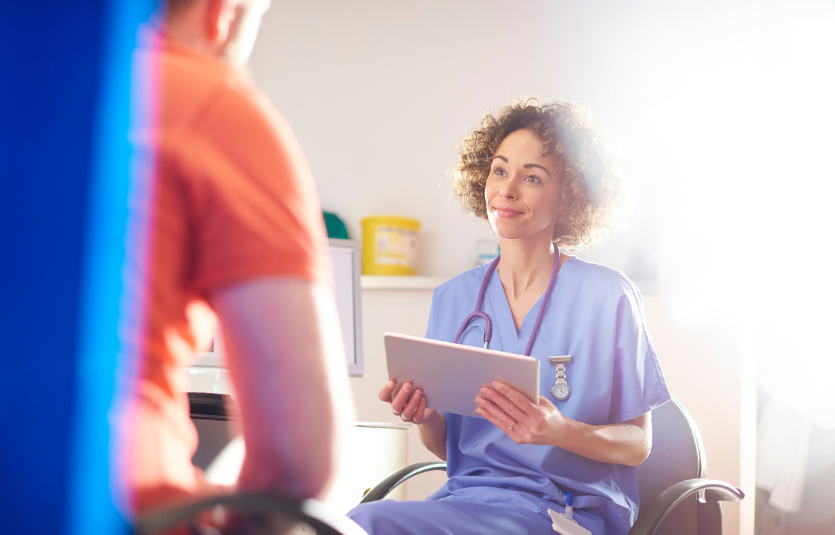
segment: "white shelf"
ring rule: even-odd
[[[364,290],[404,290],[431,291],[448,280],[441,277],[415,276],[394,276],[372,275],[361,275],[361,288]]]

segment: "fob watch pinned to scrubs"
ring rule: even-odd
[[[556,379],[551,391],[552,395],[558,400],[562,401],[567,400],[571,393],[571,389],[568,384],[566,375],[565,364],[570,363],[571,359],[570,355],[549,357],[550,364],[556,364]]]

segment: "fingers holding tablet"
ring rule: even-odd
[[[423,395],[422,389],[418,388],[413,389],[413,384],[408,381],[401,385],[396,394],[394,392],[396,385],[396,380],[390,380],[379,392],[378,397],[383,401],[389,402],[394,415],[399,416],[404,422],[421,423],[426,415],[426,399]]]

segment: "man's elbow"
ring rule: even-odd
[[[271,469],[264,463],[246,463],[238,481],[239,489],[253,491],[271,491],[285,496],[302,499],[313,498],[319,499],[326,495],[333,482],[335,474],[335,462],[326,460],[317,460],[320,462],[312,462],[308,459],[293,461],[289,467]]]
[[[335,479],[338,465],[334,456],[325,456],[324,458],[318,459],[305,459],[305,468],[302,472],[298,474],[299,488],[299,495],[305,498],[314,498],[321,499],[326,496],[332,485]]]
[[[285,436],[277,443],[253,440],[247,441],[247,452],[238,482],[240,489],[257,490],[268,490],[284,495],[303,499],[310,498],[320,498],[328,492],[334,480],[338,466],[337,453],[339,449],[334,434],[320,431],[319,433],[300,433],[308,436],[296,436],[296,440],[289,440]]]
[[[290,467],[299,496],[306,498],[323,498],[330,489],[335,479],[339,466],[339,445],[342,441],[340,434],[335,432],[320,432],[305,443],[299,443],[295,455],[290,456],[296,458]]]

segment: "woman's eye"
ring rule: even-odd
[[[534,175],[528,175],[526,178],[527,181],[532,182],[540,182],[540,178]]]
[[[504,169],[500,168],[495,168],[494,170],[494,174],[501,176],[506,176]]]

